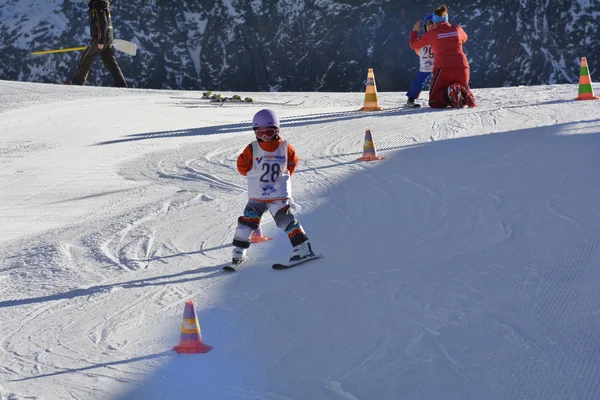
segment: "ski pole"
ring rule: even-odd
[[[79,51],[83,50],[87,48],[87,46],[79,46],[81,47],[63,48],[63,49],[45,50],[32,52],[32,54],[37,55],[55,53],[73,51]]]

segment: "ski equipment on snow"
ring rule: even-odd
[[[323,257],[323,254],[316,254],[312,256],[309,256],[298,261],[287,263],[289,264],[285,264],[277,263],[272,265],[272,268],[276,270],[281,270],[288,269],[303,263],[313,260],[318,259]]]
[[[230,272],[235,272],[242,268],[245,264],[246,265],[249,259],[246,257],[239,262],[234,264],[233,261],[229,264],[221,268],[225,271]]]

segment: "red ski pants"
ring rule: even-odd
[[[429,106],[432,108],[444,108],[451,105],[447,95],[447,88],[454,83],[468,84],[470,79],[470,68],[442,68],[434,70],[432,80],[429,99]]]

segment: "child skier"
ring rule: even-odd
[[[408,92],[406,93],[407,99],[406,107],[420,107],[420,105],[414,101],[419,98],[420,94],[423,90],[427,82],[432,75],[433,71],[434,55],[430,46],[425,46],[415,51],[420,58],[420,66],[419,71],[415,77]],[[429,14],[423,18],[423,28],[425,32],[434,27],[433,18],[433,14]]]
[[[238,218],[238,224],[233,240],[232,267],[240,266],[246,260],[246,252],[249,247],[252,233],[259,227],[262,215],[268,210],[273,217],[277,226],[286,232],[293,247],[289,262],[295,262],[314,256],[308,237],[300,224],[290,210],[292,190],[291,183],[291,178],[298,162],[298,158],[293,146],[279,136],[280,128],[280,121],[275,112],[269,109],[264,109],[255,114],[253,121],[253,129],[257,140],[249,144],[239,156],[237,160],[237,171],[248,178],[248,194],[249,200],[244,210],[243,215]]]

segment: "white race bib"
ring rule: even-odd
[[[434,59],[434,55],[430,45],[428,45],[419,49],[420,65],[420,72],[433,72]]]
[[[282,141],[277,149],[272,152],[265,152],[255,140],[252,144],[253,161],[252,168],[247,174],[248,188],[248,194],[251,199],[267,200],[285,198],[291,198],[291,184],[290,175],[288,169],[288,146],[287,141]]]

